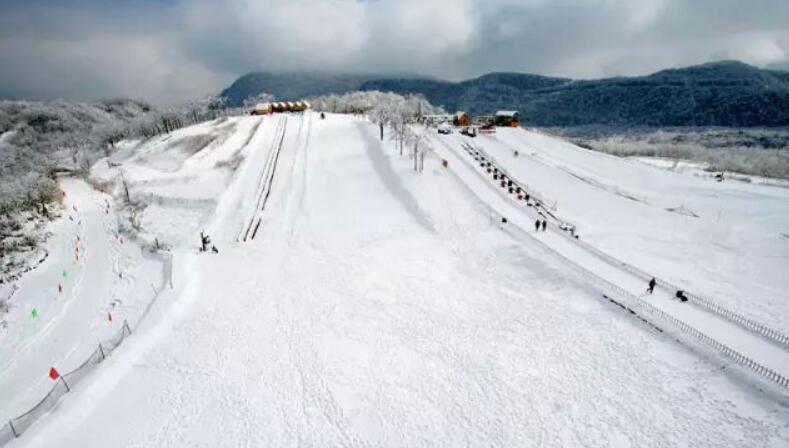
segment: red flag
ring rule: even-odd
[[[58,380],[60,377],[60,375],[58,371],[53,367],[52,366],[49,372],[49,377],[54,381]]]
[[[112,322],[113,321],[112,317],[111,312],[108,312],[108,318],[109,322]]]

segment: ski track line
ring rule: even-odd
[[[251,223],[254,218],[254,207],[246,215],[243,220],[241,228],[236,238],[236,241],[240,241],[247,237]],[[255,194],[259,197],[259,193],[262,188],[264,176],[270,162],[271,154],[271,150],[266,154],[266,158],[255,190]],[[274,131],[274,136],[278,135],[280,125],[280,121],[277,121]],[[242,149],[250,146],[255,136],[251,136]],[[251,155],[247,155],[247,165],[251,164],[255,161]],[[260,119],[260,126],[264,121],[263,117]],[[258,149],[250,147],[250,151],[254,151]],[[260,127],[259,125],[256,129]]]
[[[250,239],[254,239],[262,222],[262,215],[271,193],[278,163],[280,154],[284,144],[286,134],[288,117],[286,115],[281,136],[277,146],[276,153],[272,168],[267,183],[265,194],[259,209],[256,214],[257,222]],[[300,122],[299,133],[301,130],[301,123],[303,123],[303,118]]]
[[[275,127],[273,139],[267,155],[265,163],[256,188],[256,195],[255,204],[252,210],[249,218],[241,232],[238,239],[240,241],[247,241],[249,238],[249,234],[253,226],[259,210],[266,186],[266,181],[275,156],[275,148],[280,135],[286,131],[286,116],[280,116]]]

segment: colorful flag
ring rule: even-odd
[[[49,373],[49,377],[54,381],[58,380],[60,377],[60,375],[58,371],[53,367],[51,367]]]

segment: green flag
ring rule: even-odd
[[[31,318],[37,318],[38,316],[38,312],[37,308],[33,307],[31,310]]]
[[[63,278],[66,278],[67,276],[67,271],[65,270],[63,270],[62,274]]]

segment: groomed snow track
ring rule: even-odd
[[[281,115],[278,120],[271,146],[265,165],[258,182],[255,205],[252,213],[249,219],[245,223],[244,227],[238,237],[237,241],[247,241],[255,238],[261,223],[262,218],[261,216],[270,194],[279,158],[283,145],[287,128],[288,115]]]
[[[551,226],[551,231],[533,234],[528,231],[533,219],[550,219],[554,224],[565,222],[545,206],[544,197],[513,177],[486,153],[457,137],[456,145],[446,142],[455,136],[440,138],[429,136],[430,141],[437,141],[440,145],[433,145],[439,155],[450,162],[453,171],[466,186],[492,209],[508,220],[508,230],[512,231],[514,227],[520,236],[532,239],[565,261],[567,266],[605,291],[604,298],[623,308],[658,329],[666,329],[665,324],[724,355],[733,361],[786,390],[789,386],[789,340],[786,335],[694,294],[686,293],[689,301],[684,304],[672,299],[671,292],[681,289],[664,280],[657,281],[663,292],[657,291],[647,302],[641,294],[650,276],[636,267],[623,262]],[[528,202],[525,198],[526,193],[536,200]],[[615,296],[620,300],[614,300],[608,295]]]

